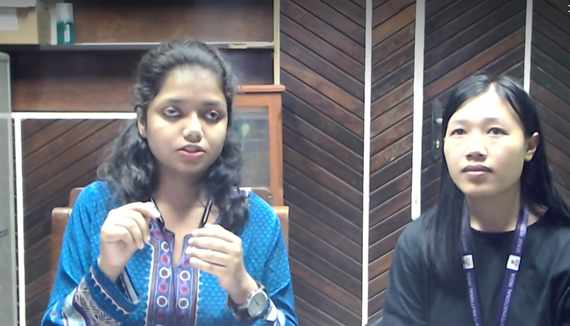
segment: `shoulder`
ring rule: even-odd
[[[534,224],[529,226],[529,235],[531,234],[536,237],[541,246],[550,246],[550,251],[555,252],[557,251],[564,256],[568,256],[570,253],[570,224],[567,222],[570,218],[564,215],[550,211],[548,211]]]
[[[397,261],[407,265],[414,265],[418,268],[423,268],[427,266],[427,257],[426,252],[427,248],[426,243],[426,237],[429,221],[433,219],[434,216],[433,211],[428,211],[416,219],[409,222],[398,239],[393,255],[397,256]]]
[[[72,211],[79,211],[83,214],[96,215],[102,215],[106,216],[109,211],[117,206],[112,200],[112,192],[107,182],[98,180],[91,183],[82,189],[77,198]]]
[[[554,277],[553,281],[558,289],[570,289],[570,225],[566,221],[570,220],[563,214],[558,214],[548,210],[539,220],[528,228],[528,244],[525,244],[525,251],[528,246],[536,265],[548,272],[551,277]],[[568,292],[568,298],[570,301],[570,292]]]
[[[98,180],[89,184],[83,188],[78,197],[78,199],[83,201],[88,200],[92,200],[96,201],[109,199],[111,196],[111,192],[107,182]]]
[[[245,191],[249,214],[249,218],[252,223],[256,224],[274,226],[279,222],[278,218],[272,206],[259,196],[253,192]]]
[[[570,221],[570,217],[549,210],[535,223],[529,226],[528,230],[529,234],[532,234],[537,237],[540,238],[546,242],[551,242],[555,247],[559,248],[570,247],[570,224],[566,221]]]
[[[434,215],[430,212],[424,214],[415,220],[411,220],[405,228],[398,240],[397,245],[400,248],[398,249],[407,251],[414,250],[422,248],[425,242],[425,236],[428,222]]]
[[[249,215],[248,220],[243,231],[243,236],[245,237],[252,236],[250,237],[260,238],[261,236],[268,241],[275,241],[275,237],[281,232],[280,222],[273,207],[262,198],[253,192],[241,190],[241,195],[245,197],[248,208]]]

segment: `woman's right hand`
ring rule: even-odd
[[[100,254],[98,260],[99,268],[114,282],[118,277],[134,253],[139,249],[143,249],[145,245],[150,239],[150,230],[149,225],[150,219],[159,217],[160,213],[151,202],[144,203],[140,202],[134,202],[117,208],[110,211],[102,227],[100,235]]]

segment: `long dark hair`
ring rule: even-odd
[[[492,86],[499,97],[507,101],[515,111],[522,123],[524,133],[528,138],[538,131],[541,138],[532,160],[524,163],[521,178],[521,200],[531,208],[536,207],[545,207],[564,224],[570,224],[570,211],[559,194],[553,182],[542,138],[542,133],[537,106],[520,84],[508,76],[493,77],[485,74],[477,74],[460,82],[450,96],[448,103],[443,112],[442,133],[446,131],[450,118],[466,101],[484,93]],[[464,281],[461,271],[462,266],[461,257],[461,221],[463,212],[465,196],[451,179],[444,155],[442,162],[439,199],[437,207],[427,214],[426,239],[425,243],[427,260],[431,271],[435,273],[436,282],[445,288],[455,291],[460,282]]]
[[[242,158],[241,153],[241,142],[233,127],[233,100],[237,85],[236,79],[227,63],[218,51],[199,41],[183,39],[162,43],[144,55],[138,65],[136,83],[133,92],[135,108],[140,108],[142,112],[142,119],[146,120],[148,105],[158,93],[168,73],[175,68],[182,66],[195,65],[211,70],[219,79],[227,103],[228,119],[227,133],[221,154],[208,169],[203,177],[208,194],[212,199],[214,204],[219,210],[222,226],[236,232],[242,228],[247,220],[248,211],[245,199],[232,189],[241,183]],[[121,204],[137,201],[147,201],[158,186],[159,177],[155,160],[146,140],[139,135],[136,119],[126,123],[120,131],[108,158],[100,167],[98,171],[99,177],[107,181],[113,192],[114,197]]]

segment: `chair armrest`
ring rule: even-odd
[[[289,206],[272,206],[275,211],[280,221],[283,235],[285,239],[287,245],[288,245],[289,225]]]
[[[71,213],[71,207],[57,207],[52,210],[51,223],[51,234],[50,238],[51,252],[50,271],[51,285],[55,280],[55,276],[57,272],[61,249],[63,237],[68,219]]]

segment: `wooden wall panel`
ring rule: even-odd
[[[329,0],[281,0],[281,82],[287,89],[283,96],[284,184],[285,204],[290,206],[290,260],[296,297],[296,306],[301,325],[359,325],[361,320],[362,216],[362,176],[364,75],[365,1]]]
[[[81,43],[101,42],[105,43],[120,42],[158,42],[180,37],[194,37],[204,41],[231,42],[273,41],[273,1],[261,0],[240,0],[222,1],[200,0],[189,1],[185,0],[71,0],[74,10],[75,32],[76,42]]]
[[[131,89],[135,81],[136,66],[144,52],[140,51],[52,51],[20,52],[12,53],[12,75],[13,111],[87,111],[94,112],[111,111],[115,112],[122,111],[132,112]],[[271,50],[259,49],[230,49],[223,52],[226,59],[231,64],[240,83],[245,85],[249,84],[260,85],[273,83],[273,60]]]
[[[24,210],[24,223],[26,286],[26,316],[28,325],[40,325],[41,318],[47,306],[51,289],[49,269],[50,263],[51,212],[54,207],[67,207],[70,188],[84,186],[96,179],[96,169],[107,153],[108,145],[115,137],[118,130],[123,121],[109,120],[25,120],[22,125],[23,141]]]
[[[416,0],[395,0],[383,1],[375,0],[373,15],[372,91],[371,124],[370,198],[369,301],[369,317],[374,318],[382,309],[392,251],[400,234],[410,220],[412,129],[415,28]]]
[[[495,75],[506,74],[517,77],[522,83],[524,54],[525,1],[513,0],[486,0],[482,1],[440,0],[431,0],[426,3],[426,26],[424,68],[424,107],[422,175],[422,212],[432,206],[437,199],[441,161],[432,157],[430,152],[431,132],[431,114],[433,105],[437,101],[445,107],[450,92],[456,84],[465,78],[479,71],[484,70]]]
[[[531,79],[530,92],[536,101],[543,114],[543,139],[558,188],[566,201],[570,203],[570,167],[568,163],[570,159],[570,76],[570,16],[568,2],[556,1],[535,0],[533,4],[533,21]]]

